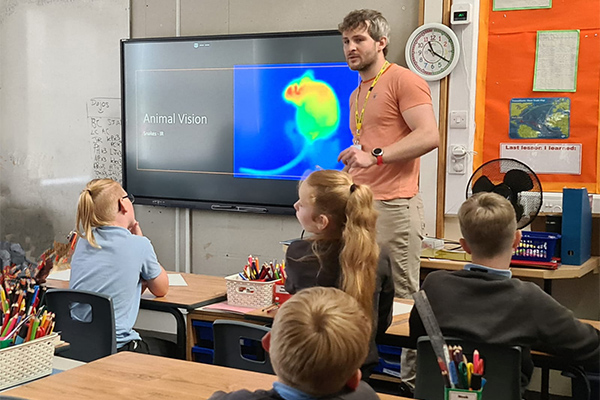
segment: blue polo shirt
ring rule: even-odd
[[[121,347],[132,340],[140,340],[140,335],[132,329],[138,316],[141,293],[141,279],[148,280],[155,279],[161,272],[161,268],[150,240],[145,237],[134,235],[124,228],[113,226],[105,226],[92,229],[97,243],[101,248],[92,247],[84,237],[79,239],[71,261],[71,268],[70,289],[85,290],[109,295],[112,299],[115,313],[117,347]]]

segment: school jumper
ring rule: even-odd
[[[311,248],[311,241],[305,240],[299,240],[291,243],[286,253],[286,270],[287,278],[285,284],[286,291],[292,294],[302,289],[318,286],[341,288],[341,268],[339,260],[340,246],[339,242],[332,243],[330,249],[323,256],[323,267],[321,268],[319,262]],[[375,340],[377,336],[384,334],[392,321],[392,316],[394,296],[394,283],[392,277],[389,255],[383,248],[379,258],[373,302],[373,332],[371,338],[369,353],[362,367],[372,366],[378,363],[379,358]]]
[[[505,345],[517,345],[522,347],[521,385],[523,390],[529,383],[533,370],[533,364],[530,352],[530,348],[567,358],[576,364],[585,365],[597,371],[600,364],[600,332],[591,326],[577,320],[571,311],[563,306],[534,283],[511,278],[510,271],[494,269],[474,264],[467,264],[464,270],[451,272],[445,271],[436,271],[429,274],[421,287],[426,293],[443,334],[471,341]],[[410,327],[411,339],[416,343],[417,337],[427,335],[417,310],[413,308],[410,317]]]
[[[290,387],[280,382],[275,382],[272,390],[259,390],[251,392],[245,389],[229,393],[219,391],[214,393],[208,400],[314,400],[318,399],[296,389]],[[317,398],[320,400],[376,400],[380,398],[373,389],[365,382],[361,381],[356,391],[351,390],[346,388],[340,392],[333,395]]]

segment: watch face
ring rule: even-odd
[[[449,28],[444,25],[438,24],[428,24],[417,29],[411,36],[407,44],[406,53],[406,60],[411,70],[427,80],[435,80],[443,78],[451,72],[458,62],[459,50],[458,41],[455,34]]]
[[[376,157],[383,155],[383,150],[380,148],[374,148],[372,151],[372,155]]]

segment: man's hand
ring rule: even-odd
[[[376,164],[377,161],[375,157],[368,153],[357,148],[358,147],[351,146],[341,152],[338,157],[338,161],[340,161],[345,164],[347,168],[366,168]]]

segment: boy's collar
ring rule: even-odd
[[[512,271],[509,269],[498,269],[476,264],[469,263],[464,266],[464,270],[475,271],[490,273],[496,275],[502,276],[507,278],[511,278],[512,276]]]
[[[310,395],[299,390],[289,386],[281,382],[277,381],[273,383],[273,388],[280,396],[286,400],[316,400],[316,398]]]

